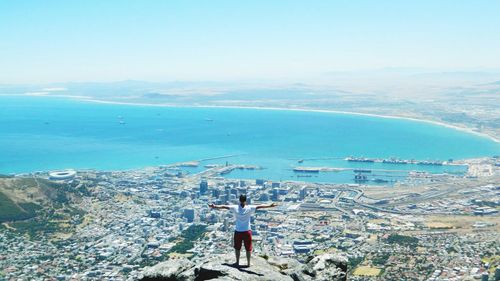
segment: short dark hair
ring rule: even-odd
[[[239,201],[242,202],[246,202],[247,198],[246,195],[242,194],[239,196]]]

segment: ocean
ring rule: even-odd
[[[71,168],[75,169],[124,170],[232,155],[232,157],[203,161],[201,166],[216,163],[246,164],[262,166],[262,170],[237,170],[226,176],[232,178],[260,178],[272,180],[298,180],[320,182],[353,183],[353,171],[317,173],[308,177],[302,177],[291,170],[297,166],[320,166],[396,170],[400,172],[380,172],[380,177],[402,180],[408,170],[416,170],[438,173],[447,172],[460,173],[466,170],[464,166],[432,166],[373,163],[353,163],[343,160],[347,156],[380,158],[395,157],[403,159],[434,160],[460,159],[496,155],[500,154],[500,144],[487,138],[443,126],[410,120],[336,113],[233,108],[170,107],[95,103],[82,100],[48,97],[24,96],[0,96],[0,173],[8,174]],[[185,169],[190,172],[201,171],[203,167]]]

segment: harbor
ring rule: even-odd
[[[350,167],[317,166],[296,166],[291,169],[297,178],[308,177],[313,177],[318,178],[318,174],[331,173],[337,173],[341,172],[346,176],[351,172],[350,178],[353,183],[360,184],[391,185],[407,181],[411,182],[416,180],[421,181],[424,179],[431,180],[436,176],[443,175],[464,175],[466,170],[462,171],[446,170],[435,173],[429,172],[427,167],[442,167],[446,166],[461,167],[468,167],[467,163],[463,161],[433,161],[407,160],[396,158],[385,158],[346,157],[346,158],[331,157],[330,159],[343,160],[354,164],[356,163],[364,165],[360,167],[356,165]],[[343,165],[338,160],[331,164]],[[305,159],[301,159],[296,162],[303,164]],[[393,166],[386,166],[383,164],[396,164]]]
[[[437,166],[450,165],[462,165],[460,164],[455,164],[452,158],[446,161],[434,160],[428,160],[402,159],[393,157],[387,158],[374,158],[358,157],[354,157],[350,156],[345,158],[344,160],[349,162],[372,163],[398,164],[402,164],[425,165]]]

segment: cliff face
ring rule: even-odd
[[[272,257],[265,259],[261,257],[252,257],[252,263],[251,267],[236,267],[232,265],[234,262],[234,255],[229,254],[217,256],[209,257],[196,264],[186,259],[171,260],[160,263],[152,267],[146,267],[143,271],[141,281],[187,281],[216,280],[240,280],[244,281],[251,280],[295,281],[313,281],[311,280],[337,281],[346,280],[347,262],[347,258],[341,255],[329,254],[325,254],[310,258],[307,263],[303,264],[293,259],[286,258]],[[245,257],[242,258],[243,263],[246,263]]]

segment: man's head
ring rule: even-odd
[[[239,198],[240,204],[243,208],[244,207],[246,203],[247,197],[246,199],[246,195],[242,194],[242,196],[241,194]]]

